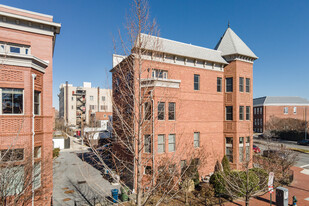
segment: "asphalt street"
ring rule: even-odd
[[[276,145],[280,146],[282,144],[288,148],[293,148],[304,149],[309,150],[309,146],[297,145],[297,143],[296,142],[288,141],[270,141],[271,146],[272,145]],[[298,159],[295,165],[295,166],[300,167],[305,169],[309,169],[309,154],[308,154],[297,152],[298,154]],[[254,144],[258,146],[261,150],[261,152],[267,148],[266,143],[267,145],[267,141],[263,139],[254,139]]]
[[[60,156],[54,160],[53,193],[53,204],[56,206],[64,206],[68,205],[73,206],[75,201],[77,205],[94,205],[93,203],[94,201],[99,202],[107,201],[105,197],[111,195],[111,189],[120,187],[111,185],[108,181],[103,178],[100,172],[85,161],[83,161],[81,157],[83,153],[86,154],[88,153],[87,147],[81,146],[74,137],[74,141],[71,141],[71,149],[64,149],[60,151]]]

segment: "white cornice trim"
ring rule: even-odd
[[[29,67],[34,69],[43,73],[45,73],[45,69],[47,68],[49,63],[36,57],[31,55],[15,54],[6,54],[2,52],[0,52],[0,64],[7,65],[18,66],[25,67]]]
[[[3,27],[17,30],[30,32],[33,33],[41,34],[50,36],[54,36],[54,32],[50,31],[43,30],[35,28],[27,27],[24,26],[11,24],[3,22],[0,22],[0,27]]]
[[[1,11],[0,10],[0,15],[2,15],[8,17],[14,18],[22,20],[29,21],[41,24],[43,24],[56,27],[61,27],[61,25],[62,24],[53,22],[37,19],[29,17],[27,17],[15,14],[5,12]]]
[[[191,62],[188,61],[189,58],[177,56],[175,56],[174,55],[174,59],[164,59],[160,57],[153,57],[149,55],[142,55],[142,59],[145,60],[158,62],[162,63],[171,64],[189,67],[192,68],[206,69],[207,70],[224,72],[224,64],[220,63],[213,62],[209,61],[203,61],[203,63],[202,64]],[[212,65],[212,66],[206,65],[206,63],[211,63]],[[197,59],[190,58],[190,60],[195,60]],[[182,59],[180,61],[180,58],[184,58]],[[221,65],[220,68],[218,65]],[[215,65],[216,65],[218,66],[213,66]],[[175,58],[176,57],[176,60]]]
[[[19,11],[27,13],[36,15],[44,17],[53,18],[53,17],[52,15],[44,14],[40,13],[27,10],[17,8],[1,4],[0,3],[0,7],[7,8],[12,10]]]

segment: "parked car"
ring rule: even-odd
[[[260,153],[261,151],[259,147],[255,145],[253,145],[253,151],[256,153]]]
[[[309,140],[305,139],[301,140],[298,140],[297,143],[299,145],[309,145]]]

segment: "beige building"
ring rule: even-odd
[[[83,87],[75,87],[71,84],[66,83],[60,85],[60,92],[58,96],[59,98],[59,116],[64,119],[67,125],[73,125],[80,126],[82,121],[86,124],[89,124],[91,118],[95,118],[96,113],[100,113],[101,115],[105,113],[107,114],[112,112],[112,106],[111,95],[112,93],[110,89],[104,89],[98,88],[100,87],[95,88],[91,86],[91,82],[83,82]]]

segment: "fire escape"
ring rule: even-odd
[[[86,91],[80,88],[77,88],[76,93],[72,95],[76,96],[76,126],[79,126],[77,127],[82,128],[82,125],[85,125],[86,119]]]

